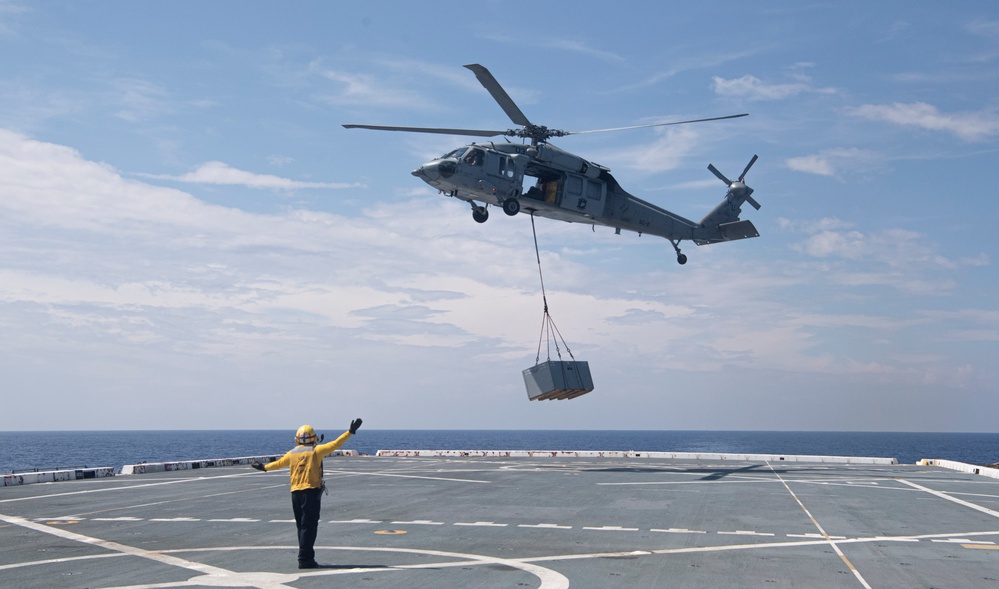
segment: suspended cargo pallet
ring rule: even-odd
[[[528,395],[530,400],[562,400],[575,398],[592,391],[594,387],[587,361],[555,361],[549,360],[522,371]]]

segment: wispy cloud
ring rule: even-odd
[[[792,249],[811,258],[837,263],[824,269],[828,278],[840,285],[863,287],[868,286],[885,286],[910,294],[939,294],[951,292],[957,284],[945,273],[960,267],[989,265],[989,259],[983,255],[972,258],[954,259],[944,256],[926,235],[906,229],[888,228],[872,231],[865,231],[847,222],[832,217],[815,221],[793,221],[780,218],[779,225],[784,230],[807,234],[804,240],[792,245]],[[930,268],[942,273],[931,277]],[[864,267],[855,266],[859,262],[864,262]]]
[[[927,130],[950,133],[965,141],[971,142],[980,141],[999,134],[999,115],[994,111],[987,111],[952,113],[943,113],[935,106],[921,102],[914,103],[895,103],[888,105],[867,104],[847,110],[850,115],[870,120],[883,121],[906,127],[915,127]]]
[[[533,37],[527,40],[522,37],[516,37],[505,35],[492,34],[485,37],[488,41],[520,46],[529,46],[544,49],[553,49],[590,56],[605,62],[618,63],[626,62],[625,58],[615,53],[597,48],[585,42],[573,39],[547,36]]]
[[[310,71],[331,83],[331,90],[320,90],[317,99],[328,104],[339,106],[363,106],[421,108],[430,107],[430,99],[408,88],[396,87],[386,82],[384,77],[371,74],[360,74],[327,67],[320,61],[314,61],[309,66]]]
[[[166,90],[155,84],[141,79],[118,79],[113,82],[113,88],[122,107],[116,114],[117,117],[129,122],[140,122],[170,112],[172,108],[168,100],[168,94]]]
[[[871,151],[854,148],[837,148],[822,151],[817,154],[793,157],[785,160],[785,164],[789,169],[800,172],[824,176],[839,177],[844,170],[871,167],[873,163],[883,159]]]
[[[202,164],[194,170],[185,174],[176,176],[170,175],[163,175],[141,174],[140,176],[153,179],[170,180],[179,182],[200,184],[244,186],[249,188],[279,190],[312,189],[335,189],[364,187],[363,183],[338,183],[299,181],[272,175],[255,173],[234,168],[222,162],[213,161]]]
[[[833,94],[838,91],[834,88],[821,88],[813,86],[809,81],[800,80],[788,83],[769,83],[751,75],[746,75],[739,78],[727,79],[720,77],[713,77],[713,88],[717,95],[743,98],[756,101],[783,100],[804,93]],[[796,78],[802,78],[799,74]]]

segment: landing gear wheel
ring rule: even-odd
[[[484,207],[477,207],[473,206],[473,210],[472,215],[474,221],[478,223],[485,223],[488,219],[489,215],[488,210]]]
[[[505,200],[502,205],[503,211],[509,216],[513,216],[517,215],[520,209],[520,203],[516,198],[510,197]]]
[[[678,264],[683,265],[687,263],[687,257],[681,253],[679,246],[680,240],[675,240],[677,241],[670,240],[671,245],[673,246],[675,251],[677,255],[677,260]]]

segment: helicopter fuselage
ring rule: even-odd
[[[617,182],[607,168],[543,142],[535,146],[487,142],[467,145],[421,166],[412,173],[444,194],[471,202],[476,221],[484,222],[488,216],[485,205],[501,206],[511,216],[522,210],[538,216],[564,221],[613,227],[618,233],[623,229],[641,234],[646,233],[666,238],[675,243],[686,239],[701,244],[729,240],[721,229],[690,220],[629,194]],[[738,219],[739,207],[726,198],[712,214]],[[524,191],[525,178],[533,178],[533,183]]]
[[[736,181],[731,181],[709,163],[708,169],[728,186],[728,191],[720,204],[699,222],[692,221],[631,195],[621,187],[606,168],[549,144],[547,139],[571,135],[703,122],[744,117],[746,113],[717,117],[584,131],[566,131],[532,123],[486,68],[479,64],[465,65],[473,74],[519,129],[496,130],[344,124],[345,128],[483,137],[519,137],[531,144],[497,143],[470,144],[425,164],[411,173],[443,193],[470,203],[474,220],[482,224],[488,217],[488,204],[499,206],[511,217],[523,210],[531,214],[562,221],[614,227],[618,235],[623,228],[640,234],[648,233],[669,239],[676,253],[678,262],[683,265],[687,260],[678,247],[681,240],[691,240],[700,245],[760,236],[750,220],[739,220],[742,204],[746,201],[759,210],[760,206],[751,196],[753,190],[744,184],[744,178],[757,159],[755,154]],[[523,188],[526,177],[535,179],[526,192]]]

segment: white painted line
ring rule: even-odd
[[[999,517],[999,512],[987,508],[967,501],[962,500],[942,492],[931,489],[904,479],[896,479],[900,482],[914,488],[924,491],[933,495],[978,511],[994,517]]]
[[[674,528],[673,528],[667,529],[651,529],[650,532],[675,533],[684,533],[703,534],[707,532],[705,531]]]
[[[370,476],[378,476],[398,478],[405,478],[455,482],[461,482],[483,484],[490,484],[492,481],[438,477],[384,473],[350,471],[335,469],[326,469],[326,471],[336,474],[348,474]]]
[[[182,517],[176,518],[153,518],[148,521],[154,522],[196,522],[201,520],[196,518]]]
[[[721,535],[728,535],[751,536],[773,536],[776,534],[770,533],[761,533],[753,531],[738,530],[736,531],[718,531],[717,533]]]
[[[335,524],[379,524],[384,522],[378,520],[364,519],[354,519],[350,520],[332,520],[328,523]],[[295,520],[287,520],[293,522]]]
[[[391,524],[396,525],[410,524],[415,525],[443,525],[443,522],[437,522],[429,520],[415,520],[411,521],[392,521]]]
[[[822,536],[827,539],[829,544],[839,557],[865,589],[873,589],[860,572],[846,556],[835,541],[830,539],[827,533],[818,521],[805,506],[801,500],[793,491],[788,484],[773,467],[768,461],[767,465],[776,478],[780,481],[788,492],[803,511]]]
[[[167,565],[180,567],[198,572],[207,575],[218,575],[223,576],[230,573],[227,570],[205,564],[189,561],[181,558],[101,539],[87,536],[70,531],[62,527],[54,527],[41,524],[22,518],[0,514],[0,521],[52,535],[64,539],[100,547],[113,552],[127,554],[155,561]]]
[[[465,526],[488,527],[505,527],[509,524],[503,524],[491,522],[484,522],[483,521],[470,523],[458,522],[452,525],[459,526]]]
[[[821,534],[810,533],[802,534],[792,534],[788,533],[786,537],[795,538],[820,539],[844,540],[847,538],[844,536],[825,536]]]
[[[519,524],[518,527],[525,528],[550,529],[572,529],[573,526],[566,526],[548,523],[543,523],[541,524]]]
[[[970,539],[964,538],[951,538],[947,539],[934,539],[930,542],[941,543],[950,543],[967,544],[990,545],[995,545],[995,542],[987,541],[975,541]]]
[[[213,522],[241,523],[248,523],[257,522],[261,521],[257,519],[245,518],[219,518],[217,519],[210,519],[206,521]]]
[[[907,537],[892,537],[880,536],[876,536],[871,539],[873,541],[882,541],[905,542],[919,542],[919,539],[915,538]]]
[[[143,519],[135,517],[127,516],[121,516],[123,517],[105,518],[93,518],[92,521],[116,522],[121,521],[143,521]]]
[[[269,520],[270,523],[295,523],[295,519],[275,519],[273,520]]]
[[[638,531],[638,528],[626,528],[618,526],[602,526],[600,527],[583,527],[582,529],[586,530],[601,531]]]

